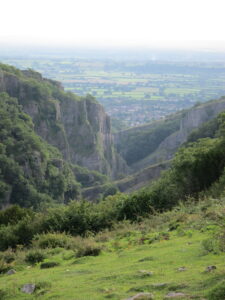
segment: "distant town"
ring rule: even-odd
[[[42,73],[45,77],[60,81],[66,90],[82,96],[89,93],[96,97],[99,102],[105,107],[107,113],[111,116],[114,129],[117,130],[134,126],[162,118],[169,114],[185,108],[189,107],[197,102],[203,102],[208,100],[217,98],[225,94],[225,63],[215,63],[211,62],[205,63],[181,62],[147,61],[137,61],[133,60],[125,61],[93,59],[63,58],[42,57],[26,58],[0,57],[1,61],[15,66],[21,69],[31,68]]]

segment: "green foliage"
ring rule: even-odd
[[[9,248],[14,248],[14,249],[19,245],[29,245],[34,235],[38,233],[41,229],[39,217],[35,218],[30,216],[23,219],[22,219],[15,224],[4,225],[0,227],[0,251],[3,251]]]
[[[22,75],[22,72],[18,69],[12,66],[0,63],[0,71],[3,71],[10,74],[17,75],[19,77],[23,76]]]
[[[192,144],[185,148],[180,149],[174,159],[171,169],[165,172],[159,180],[152,184],[152,186],[136,194],[131,196],[128,202],[131,212],[129,218],[133,215],[142,215],[151,212],[152,208],[159,210],[164,210],[169,209],[177,205],[179,201],[184,200],[190,196],[197,196],[211,187],[220,177],[223,173],[225,162],[224,143],[223,139],[213,140],[207,139],[203,139],[198,142]]]
[[[67,235],[64,233],[47,233],[43,234],[39,234],[34,237],[32,242],[33,246],[43,249],[50,248],[55,248],[59,247],[66,248],[70,248],[72,245],[72,240],[71,236]]]
[[[104,185],[103,199],[104,199],[109,196],[111,195],[115,195],[118,191],[118,189],[116,185],[112,184],[106,184],[108,185]]]
[[[212,300],[220,300],[225,299],[225,283],[224,281],[219,283],[207,294],[207,299]]]
[[[23,113],[20,107],[15,99],[11,98],[6,94],[0,94],[0,134],[1,138],[0,149],[0,207],[6,203],[17,204],[21,206],[38,208],[41,203],[50,203],[53,199],[58,202],[66,202],[79,196],[79,185],[76,181],[72,172],[68,164],[62,160],[61,156],[57,150],[50,146],[34,133],[33,124],[29,116]],[[1,222],[1,214],[0,216],[0,224]]]
[[[42,295],[42,298],[44,294],[48,292],[52,285],[52,283],[48,281],[38,281],[37,283],[36,281],[35,296],[37,297],[41,297]]]
[[[133,129],[129,129],[119,134],[117,149],[126,161],[128,165],[131,165],[151,154],[159,145],[165,138],[174,132],[179,129],[179,123],[181,115],[177,113],[173,118],[160,122],[156,122],[154,126],[150,124],[149,126],[138,127]]]
[[[8,293],[2,289],[0,289],[0,299],[2,300],[7,299]]]
[[[108,178],[104,175],[96,171],[92,171],[85,168],[77,165],[73,165],[72,167],[77,181],[81,184],[84,188],[93,186],[105,184],[108,180]]]
[[[220,226],[219,229],[217,226],[215,230],[213,227],[212,233],[211,231],[210,237],[202,241],[202,246],[206,254],[209,253],[217,254],[223,252],[225,252],[225,230],[224,226]]]
[[[33,250],[29,251],[26,255],[25,260],[27,263],[35,264],[41,262],[45,259],[46,256],[44,252],[40,250]]]
[[[214,139],[202,139],[195,143],[190,144],[188,147],[180,149],[174,159],[171,169],[165,172],[162,177],[148,188],[130,195],[117,194],[113,196],[109,196],[97,204],[91,203],[84,201],[73,201],[66,207],[61,206],[47,210],[45,213],[37,214],[32,218],[32,222],[29,223],[30,218],[24,218],[14,225],[4,226],[0,229],[0,246],[3,250],[9,247],[16,247],[17,244],[29,244],[35,234],[46,232],[66,232],[72,235],[84,235],[88,232],[97,232],[105,228],[110,228],[115,222],[126,219],[134,221],[153,214],[157,211],[162,211],[171,209],[181,201],[186,201],[191,197],[197,198],[207,191],[209,191],[224,175],[225,158],[224,151],[224,137]],[[46,247],[52,247],[64,246],[66,241],[62,242],[63,236],[56,240],[53,233],[53,242],[47,233],[46,243]]]
[[[80,246],[77,252],[76,251],[76,256],[77,258],[85,256],[98,256],[101,252],[101,247],[95,243],[90,240],[89,241],[83,242]]]
[[[10,206],[10,207],[0,211],[0,225],[4,225],[15,224],[19,221],[27,217],[35,215],[31,209],[22,208],[17,205],[12,205],[14,206]]]
[[[40,268],[43,269],[53,268],[54,267],[59,266],[59,263],[58,262],[50,261],[52,262],[47,262],[41,263]]]
[[[16,256],[15,252],[12,251],[12,249],[8,249],[7,251],[0,253],[0,260],[1,260],[8,264],[13,262],[14,260],[15,262]]]
[[[195,142],[199,139],[208,137],[211,138],[215,137],[216,134],[219,128],[219,117],[218,117],[204,123],[198,128],[192,131],[190,135],[188,136],[187,143],[191,142]]]
[[[215,220],[211,220],[208,212],[212,210],[223,213],[225,206],[225,199],[207,199],[197,203],[182,204],[175,209],[161,214],[156,214],[135,223],[125,221],[115,224],[113,230],[107,230],[94,237],[89,233],[87,238],[75,237],[77,247],[72,250],[54,248],[46,250],[48,257],[41,269],[39,264],[34,264],[30,269],[22,258],[30,251],[38,250],[35,245],[29,247],[29,249],[17,250],[17,258],[10,267],[16,270],[15,274],[9,277],[5,275],[0,277],[0,284],[8,294],[9,299],[25,298],[20,290],[24,283],[33,283],[37,286],[32,297],[39,297],[44,300],[53,297],[61,299],[68,299],[79,298],[81,294],[84,299],[102,299],[109,295],[116,294],[116,299],[125,299],[139,292],[152,292],[155,299],[164,299],[169,292],[183,292],[190,298],[203,299],[201,298],[213,299],[216,290],[217,299],[223,299],[223,295],[217,286],[224,284],[224,254],[211,254],[202,257],[201,241],[209,237],[209,232],[215,232],[220,226],[215,224]],[[176,231],[168,232],[170,224],[179,222],[183,232],[181,234]],[[216,269],[212,272],[203,272],[209,265],[215,265]],[[95,247],[102,249],[103,254],[97,256],[98,252],[94,251]],[[98,240],[103,233],[109,238]],[[83,248],[79,258],[75,257],[79,250]],[[178,271],[181,266],[187,270],[183,272]],[[192,236],[188,235],[191,230]]]
[[[10,269],[10,265],[6,262],[4,261],[6,260],[0,259],[0,275],[1,273],[5,273]]]
[[[170,210],[181,201],[187,201],[191,196],[194,200],[207,193],[220,195],[224,192],[225,180],[225,162],[224,113],[215,120],[206,124],[189,137],[189,141],[195,141],[180,149],[173,161],[171,169],[165,172],[160,179],[147,188],[130,195],[115,194],[117,191],[114,185],[107,182],[107,178],[96,172],[90,172],[83,168],[72,166],[64,161],[60,153],[37,136],[34,131],[34,125],[29,116],[24,113],[15,98],[11,98],[6,94],[0,94],[0,134],[1,138],[0,147],[0,206],[15,204],[36,209],[45,208],[42,212],[36,213],[14,206],[0,212],[0,249],[4,250],[10,247],[15,248],[19,245],[28,245],[36,243],[40,248],[71,247],[72,239],[63,233],[65,232],[72,235],[84,235],[112,227],[114,223],[126,219],[134,221],[165,210]],[[72,94],[67,94],[40,77],[34,71],[29,71],[29,75],[26,79],[21,72],[17,74],[22,81],[22,89],[26,95],[22,101],[33,99],[41,105],[37,107],[41,112],[38,118],[34,120],[35,126],[47,118],[49,127],[55,136],[63,130],[55,120],[57,112],[55,96],[59,97],[61,101],[76,100]],[[119,149],[125,156],[129,164],[132,164],[154,151],[161,141],[168,135],[177,130],[180,118],[180,113],[173,119],[168,119],[164,122],[158,122],[156,126],[147,126],[145,131],[132,130],[127,132]],[[96,204],[83,201],[69,201],[79,197],[80,186],[77,181],[84,187],[101,184],[103,200]],[[205,241],[205,249],[209,252],[214,251],[214,246]],[[47,205],[52,203],[63,204],[68,204],[68,206],[60,205],[46,210]],[[170,226],[175,229],[180,226],[178,220]],[[15,75],[15,70],[9,67],[4,70]],[[89,94],[85,99],[89,103],[94,101]],[[73,141],[75,146],[80,137]],[[82,123],[83,114],[78,121]],[[53,99],[46,102],[49,97]],[[206,136],[211,138],[201,138]]]

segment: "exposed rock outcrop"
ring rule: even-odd
[[[85,97],[79,97],[70,93],[64,92],[60,84],[54,81],[45,79],[38,73],[31,70],[24,71],[20,71],[12,67],[0,65],[0,92],[6,92],[12,97],[16,97],[22,106],[24,111],[31,116],[35,126],[35,132],[49,143],[58,148],[62,153],[65,159],[71,162],[108,175],[115,179],[119,173],[126,173],[127,169],[126,163],[118,154],[114,148],[111,130],[110,119],[106,114],[103,108],[92,96],[88,95]]]
[[[220,100],[207,102],[196,107],[192,108],[185,113],[180,122],[180,126],[179,130],[173,133],[163,140],[160,144],[155,151],[145,158],[132,165],[132,169],[137,171],[147,166],[147,165],[151,165],[165,161],[170,160],[174,155],[177,150],[182,144],[186,142],[189,135],[193,130],[197,128],[204,123],[214,118],[221,112],[225,109],[225,98],[221,98]]]

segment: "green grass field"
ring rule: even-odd
[[[225,274],[224,252],[206,251],[208,247],[203,247],[202,242],[210,237],[219,228],[218,221],[225,209],[225,205],[217,204],[209,206],[202,204],[198,212],[190,213],[191,208],[185,211],[175,211],[156,216],[139,224],[130,224],[126,222],[119,225],[112,231],[106,231],[85,239],[95,243],[101,247],[102,251],[99,256],[84,256],[76,259],[76,251],[72,249],[67,250],[63,248],[44,249],[46,255],[45,262],[58,262],[59,266],[47,269],[40,269],[40,263],[33,266],[24,262],[24,258],[29,249],[17,250],[17,259],[9,266],[17,271],[12,275],[1,274],[0,279],[0,299],[62,299],[75,300],[126,299],[140,292],[150,292],[154,295],[154,299],[164,299],[169,292],[181,292],[187,295],[181,299],[214,299],[221,300],[225,298],[212,298],[207,296],[210,290],[214,288],[217,283],[223,282]],[[19,291],[25,283],[34,283],[37,287],[33,295],[28,295]],[[206,268],[211,265],[215,265],[217,269],[206,273]],[[177,229],[173,229],[173,224],[180,224]],[[179,267],[185,267],[185,271],[179,271]]]

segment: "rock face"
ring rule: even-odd
[[[177,150],[182,144],[186,142],[189,135],[193,130],[197,128],[204,123],[214,118],[221,112],[225,109],[225,98],[221,98],[220,100],[207,102],[201,105],[192,108],[185,113],[180,122],[179,130],[173,133],[163,140],[154,152],[142,160],[133,165],[132,168],[135,170],[140,170],[148,165],[152,165],[160,162],[170,160],[174,155]]]
[[[86,167],[91,170],[95,170],[108,175],[115,179],[119,173],[126,173],[127,167],[125,162],[114,149],[111,131],[110,119],[106,114],[103,108],[92,96],[88,95],[85,97],[79,97],[70,93],[65,93],[59,83],[51,80],[44,79],[39,73],[29,70],[22,72],[14,68],[0,64],[0,92],[7,92],[11,97],[15,97],[23,107],[24,112],[30,115],[35,125],[35,132],[49,143],[56,147],[62,152],[65,159],[73,163]]]
[[[79,165],[84,166],[91,170],[96,170],[102,173],[110,175],[115,178],[117,173],[122,172],[126,169],[126,165],[116,152],[113,145],[113,139],[111,133],[111,129],[110,118],[106,114],[102,106],[98,103],[94,101],[92,97],[88,97],[81,101],[77,101],[77,102],[69,100],[63,101],[60,106],[61,116],[61,120],[65,130],[68,142],[68,150],[71,161]]]

